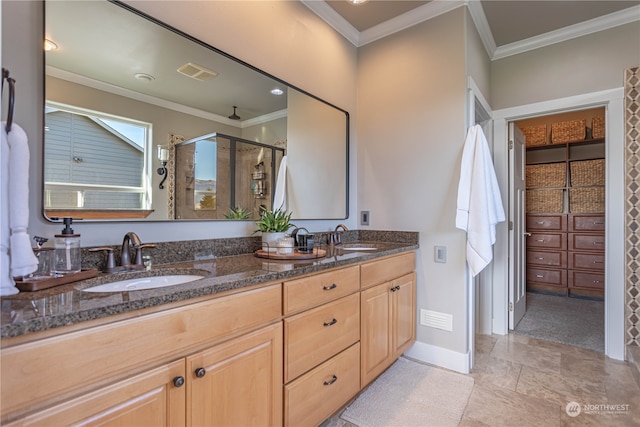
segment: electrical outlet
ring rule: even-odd
[[[434,249],[434,261],[438,263],[446,263],[447,261],[447,250],[446,246],[435,246]]]
[[[360,225],[369,225],[370,217],[370,212],[368,211],[361,211],[360,215]]]

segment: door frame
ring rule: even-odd
[[[606,138],[605,161],[606,175],[605,196],[605,246],[605,353],[608,357],[619,360],[625,360],[624,332],[625,328],[625,314],[624,241],[624,163],[624,89],[622,87],[597,92],[502,109],[493,111],[494,127],[493,153],[497,178],[501,188],[508,188],[508,122],[518,120],[568,111],[599,107],[605,107]],[[494,256],[494,271],[492,287],[492,297],[493,312],[492,332],[501,335],[508,334],[508,238],[507,221],[498,225]]]

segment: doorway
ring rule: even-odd
[[[606,165],[605,203],[606,207],[605,240],[606,249],[604,290],[606,297],[604,301],[605,320],[604,337],[604,352],[608,357],[624,361],[624,223],[618,219],[624,217],[624,201],[623,194],[620,190],[624,185],[624,163],[623,88],[609,90],[494,111],[494,161],[500,187],[508,188],[509,171],[508,150],[509,139],[507,131],[508,123],[530,118],[571,111],[600,107],[605,107],[606,133]],[[494,252],[494,279],[492,283],[492,333],[503,335],[509,334],[508,315],[509,289],[514,285],[508,265],[511,243],[508,222],[497,230],[497,239]]]

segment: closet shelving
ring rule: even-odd
[[[526,151],[527,179],[527,248],[526,271],[528,290],[575,296],[602,298],[604,294],[604,224],[605,220],[604,203],[604,180],[605,138],[591,138],[591,130],[587,128],[587,139],[528,147]],[[549,123],[561,121],[556,115],[545,118]]]

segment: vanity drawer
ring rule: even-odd
[[[284,314],[287,315],[295,313],[308,308],[326,303],[357,291],[360,287],[360,266],[354,266],[298,279],[284,282],[283,293]]]
[[[565,251],[541,251],[531,250],[527,252],[527,265],[535,265],[540,266],[551,267],[566,268],[567,264],[566,258],[567,254]]]
[[[566,286],[567,280],[566,269],[555,269],[533,268],[527,268],[526,276],[527,278],[527,282],[534,282],[548,285],[564,287]]]
[[[604,290],[605,279],[604,278],[604,273],[597,273],[581,272],[577,271],[569,270],[569,288],[583,288],[599,290]]]
[[[284,324],[284,340],[285,344],[284,361],[284,367],[285,383],[290,381],[356,342],[360,340],[360,295],[357,293],[338,300],[285,319]]]
[[[596,235],[586,234],[569,233],[569,250],[578,250],[593,251],[604,252],[605,248],[605,236],[601,234]]]
[[[567,224],[566,215],[527,215],[526,220],[526,227],[527,231],[566,231]]]
[[[291,383],[284,387],[284,426],[289,427],[319,425],[347,402],[360,391],[360,373],[358,367],[360,363],[360,344],[357,343]]]
[[[605,228],[605,219],[604,215],[587,215],[573,214],[569,216],[569,231],[584,232],[604,232]]]
[[[569,264],[568,268],[573,269],[580,269],[600,271],[604,271],[604,266],[605,258],[604,253],[600,254],[596,253],[588,253],[570,252],[569,257]]]
[[[527,241],[526,242],[527,248],[550,249],[561,250],[565,250],[567,245],[566,237],[566,233],[531,233],[531,235],[527,237]]]
[[[408,252],[403,254],[364,264],[361,267],[361,287],[362,289],[400,277],[412,272],[415,270],[416,259],[415,252]]]

